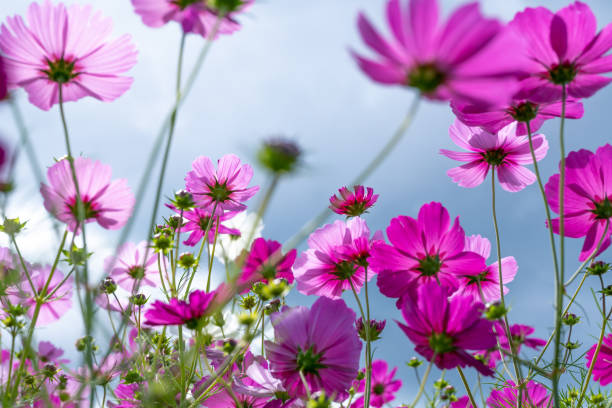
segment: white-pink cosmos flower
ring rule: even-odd
[[[5,67],[9,89],[23,87],[28,94],[30,102],[41,109],[48,110],[59,101],[59,88],[61,84],[63,101],[75,101],[89,95],[104,102],[115,100],[130,88],[133,78],[120,75],[131,69],[137,62],[137,52],[128,34],[114,39],[109,39],[112,29],[112,21],[93,11],[91,6],[72,5],[68,7],[61,3],[53,5],[50,0],[46,0],[41,3],[33,3],[29,6],[27,14],[27,24],[21,16],[8,17],[6,23],[0,27],[0,49],[4,57]]]

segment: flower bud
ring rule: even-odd
[[[100,289],[103,293],[110,294],[114,293],[117,289],[117,285],[113,278],[109,277],[106,277],[102,282],[100,285]]]
[[[367,337],[368,333],[366,331],[369,329],[369,333],[370,341],[375,341],[380,339],[382,331],[383,331],[386,325],[386,320],[378,321],[374,320],[370,320],[370,328],[365,326],[362,318],[360,317],[356,322],[356,326],[359,335],[362,340],[367,341]]]
[[[146,296],[143,294],[135,294],[130,297],[130,302],[135,305],[138,306],[142,306],[146,304],[148,300]]]
[[[266,141],[257,153],[257,158],[262,166],[275,174],[289,173],[293,171],[298,162],[301,152],[299,147],[295,142],[279,137]]]
[[[423,361],[415,357],[412,357],[406,364],[410,367],[414,368],[418,367],[423,364]]]
[[[575,325],[580,322],[580,317],[574,314],[570,313],[566,313],[563,317],[562,322],[566,325],[571,326]]]
[[[183,189],[176,192],[174,198],[171,202],[178,210],[182,210],[184,211],[189,210],[195,206],[195,202],[194,202],[192,194],[188,191]]]
[[[492,321],[501,319],[503,317],[507,314],[508,310],[504,305],[498,302],[496,303],[491,304],[486,308],[485,312],[485,316],[487,319]]]
[[[19,218],[15,218],[11,219],[9,218],[5,218],[3,224],[0,225],[0,230],[10,236],[18,234],[25,226],[27,222],[21,223]]]
[[[182,268],[186,270],[190,269],[191,268],[195,265],[196,261],[196,260],[193,254],[189,252],[185,252],[180,255],[178,261],[178,265]]]
[[[608,263],[606,263],[602,261],[592,262],[591,264],[587,269],[587,273],[590,275],[599,276],[604,274],[609,271],[612,267],[612,265]]]

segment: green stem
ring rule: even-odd
[[[467,393],[473,408],[477,408],[477,405],[474,398],[470,388],[464,375],[464,374],[461,369],[460,366],[456,366],[457,370],[465,387]]]
[[[358,185],[363,183],[380,165],[394,149],[401,140],[415,117],[421,97],[417,96],[413,100],[408,112],[399,126],[392,136],[379,152],[349,185]],[[308,222],[293,236],[282,246],[287,250],[295,248],[313,231],[333,213],[326,207],[321,212]]]
[[[561,336],[562,311],[563,307],[565,260],[565,242],[564,238],[565,226],[564,202],[565,178],[565,151],[564,132],[567,92],[565,83],[562,87],[562,104],[561,119],[559,137],[561,159],[560,164],[559,191],[559,228],[560,250],[560,256],[559,279],[556,286],[555,325],[554,353],[552,365],[552,371],[553,375],[552,384],[552,391],[554,403],[554,408],[560,408],[560,403],[559,380],[560,376],[559,367]]]
[[[414,399],[412,403],[408,406],[411,408],[415,408],[423,393],[424,392],[426,383],[435,359],[436,358],[436,354],[434,353],[431,360],[430,360],[422,379],[417,394]],[[476,408],[475,405],[474,408]]]

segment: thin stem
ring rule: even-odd
[[[368,269],[366,266],[364,269],[365,276],[364,283],[365,296],[366,310],[367,324],[366,329],[367,333],[366,338],[366,353],[367,357],[366,362],[367,366],[366,367],[366,384],[364,402],[365,408],[369,408],[370,404],[371,392],[371,379],[372,365],[371,342],[371,330],[370,311],[368,291]]]
[[[461,366],[456,366],[457,370],[465,387],[467,393],[473,408],[477,407],[476,403],[466,379],[463,372],[460,367]]]
[[[379,152],[349,185],[358,185],[362,183],[374,172],[393,150],[401,140],[412,123],[417,111],[420,100],[420,96],[416,96],[413,100],[408,112],[404,118],[400,125],[386,144]],[[287,250],[295,248],[313,231],[333,213],[326,207],[317,215],[309,221],[293,236],[282,246]]]
[[[532,138],[532,134],[530,122],[526,122],[530,151],[532,157],[534,169],[545,210],[550,242],[556,281],[559,282],[559,272],[558,259],[554,234],[552,227],[552,219],[550,209],[540,173],[534,148]]]
[[[435,359],[436,358],[436,354],[434,353],[431,360],[430,360],[428,365],[422,378],[419,388],[415,397],[413,401],[409,406],[411,408],[415,408],[423,393],[424,392],[426,383]],[[474,408],[476,408],[475,405]]]
[[[496,204],[495,181],[495,166],[491,166],[491,199],[492,215],[494,226],[496,242],[498,267],[499,279],[500,299],[503,307],[505,307],[505,299],[503,283],[502,263],[501,252],[501,245],[498,222],[497,219]],[[504,329],[512,354],[512,358],[518,383],[522,383],[522,377],[519,365],[517,359],[517,352],[511,335],[509,322],[506,313],[503,317],[504,323]],[[519,398],[519,408],[521,406]]]
[[[366,338],[365,365],[366,363],[366,385],[364,397],[365,405],[364,403],[365,408],[369,408],[369,399],[371,391],[371,373],[370,350],[371,338],[370,333],[370,329],[369,312],[367,318],[360,301],[354,285],[350,277],[348,280],[357,303],[360,311],[365,330]]]
[[[567,92],[565,83],[562,87],[562,104],[560,128],[559,134],[560,154],[559,201],[559,238],[560,242],[559,267],[559,278],[556,287],[555,328],[554,353],[552,367],[553,378],[552,381],[552,391],[554,402],[554,408],[560,408],[559,380],[560,376],[559,368],[561,336],[561,324],[563,307],[565,260],[565,242],[564,237],[565,227],[564,200],[565,196],[564,192],[565,188],[565,150],[564,133]]]

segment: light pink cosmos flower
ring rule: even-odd
[[[612,383],[612,334],[608,334],[603,340],[596,360],[593,369],[593,380],[599,382],[602,387]],[[594,344],[587,353],[585,357],[587,361],[586,365],[589,369],[593,363],[593,359],[597,344]]]
[[[305,295],[312,295],[325,296],[332,299],[339,298],[345,290],[351,290],[351,283],[358,293],[364,283],[371,245],[383,238],[375,234],[374,238],[370,239],[370,231],[365,221],[360,216],[344,221],[338,220],[334,222],[316,230],[308,239],[309,248],[301,254],[294,266],[294,273],[298,290]],[[368,281],[375,273],[368,268]]]
[[[395,399],[395,394],[401,387],[402,381],[398,379],[394,379],[397,370],[397,366],[390,371],[386,361],[382,360],[374,360],[372,364],[371,395],[370,406],[379,408]],[[351,408],[364,408],[364,397],[362,394],[351,406]],[[365,392],[366,380],[364,377],[359,383],[356,391],[360,393]]]
[[[415,351],[430,361],[435,354],[434,362],[439,369],[451,369],[457,367],[473,366],[483,375],[493,375],[493,371],[470,354],[467,350],[486,350],[496,346],[496,339],[493,330],[493,323],[482,317],[484,306],[481,302],[474,302],[471,296],[465,296],[457,293],[450,296],[449,289],[434,282],[427,282],[412,290],[411,296],[406,296],[401,308],[402,314],[406,323],[397,322],[406,335],[415,345]]]
[[[62,357],[64,354],[64,350],[55,347],[51,342],[45,341],[40,341],[38,349],[38,357],[40,362],[43,363],[52,362],[56,364],[67,364],[71,361]]]
[[[355,313],[347,307],[343,300],[332,300],[321,296],[310,309],[303,306],[291,308],[286,307],[280,312],[273,314],[271,318],[275,333],[275,342],[266,341],[265,346],[271,374],[281,380],[290,397],[302,397],[307,394],[299,373],[303,373],[311,392],[324,391],[329,396],[335,396],[339,402],[348,396],[348,390],[358,373],[360,353],[362,345],[354,325]]]
[[[526,385],[522,385],[523,388],[521,406],[537,408],[546,408],[551,406],[551,396],[547,394],[547,389],[537,382],[530,380]],[[507,381],[502,389],[498,390],[493,390],[487,400],[487,407],[492,408],[515,408],[519,406],[518,401],[518,388],[513,381]]]
[[[87,223],[95,221],[105,229],[119,229],[125,224],[131,215],[135,200],[134,196],[127,184],[127,179],[111,180],[112,167],[86,158],[79,157],[74,159],[74,164],[81,197],[85,208],[85,222]],[[70,231],[74,231],[77,227],[77,219],[76,192],[68,158],[63,158],[48,169],[47,174],[49,185],[42,183],[40,190],[43,196],[45,208],[58,219],[67,224]]]
[[[612,79],[599,75],[612,71],[612,60],[609,55],[605,55],[612,47],[612,23],[598,33],[596,18],[586,3],[576,2],[554,13],[544,7],[528,8],[517,14],[508,26],[526,40],[524,49],[529,60],[526,70],[531,73],[530,77],[522,81],[522,86],[527,92],[532,100],[542,102],[560,101],[562,97],[562,85],[566,83],[568,96],[579,99],[591,96],[597,91],[609,83]]]
[[[516,192],[537,181],[535,174],[522,165],[533,163],[528,138],[516,135],[517,123],[513,122],[502,129],[496,134],[492,134],[479,127],[469,127],[458,120],[449,128],[450,137],[458,146],[470,152],[457,152],[443,149],[439,152],[448,158],[468,163],[452,169],[446,173],[461,187],[472,188],[478,186],[483,182],[491,168],[495,167],[500,185],[505,191]],[[548,143],[543,135],[537,134],[532,137],[535,155],[538,161],[544,158],[548,150]]]
[[[196,203],[204,208],[213,208],[216,203],[218,210],[229,211],[241,211],[247,208],[243,203],[253,197],[259,191],[259,186],[247,187],[253,176],[252,166],[242,163],[236,155],[228,154],[218,160],[218,167],[215,171],[214,165],[210,158],[201,156],[194,160],[191,170],[185,178],[187,190],[191,192]]]
[[[494,105],[507,103],[518,88],[517,76],[522,70],[523,61],[517,57],[517,50],[521,45],[520,40],[499,22],[482,16],[477,3],[468,4],[459,8],[443,23],[439,21],[438,1],[434,0],[411,0],[403,7],[400,0],[387,0],[387,21],[393,35],[391,39],[383,38],[363,14],[359,14],[358,27],[363,40],[378,56],[377,60],[367,59],[353,52],[360,67],[372,80],[384,84],[393,84],[414,87],[428,99],[441,100],[455,99],[476,104]]]
[[[610,143],[598,148],[595,153],[584,149],[568,154],[566,161],[565,197],[564,203],[565,219],[565,227],[564,232],[567,237],[578,238],[586,236],[579,258],[580,262],[586,260],[595,250],[600,241],[603,241],[598,253],[603,252],[610,244],[610,238],[612,234],[612,224],[604,235],[606,224],[612,223],[612,147]],[[559,199],[559,190],[560,178],[558,173],[550,178],[545,187],[546,194],[549,205],[554,212],[559,214],[560,210]],[[552,220],[553,231],[559,235],[560,222],[558,217]]]
[[[399,216],[393,219],[386,231],[391,245],[381,242],[374,243],[370,260],[371,268],[379,273],[377,284],[382,294],[389,297],[401,299],[411,287],[431,282],[449,287],[453,291],[459,287],[461,276],[479,274],[487,268],[483,256],[465,249],[465,234],[457,217],[452,227],[448,211],[440,203],[432,202],[421,207],[417,219],[407,216]]]
[[[495,302],[501,298],[499,284],[499,263],[495,261],[478,274],[467,274],[460,277],[461,283],[459,287],[459,292],[466,295],[471,295],[475,301],[481,301],[483,297],[485,302]],[[489,259],[491,248],[490,240],[479,235],[473,235],[466,238],[465,250],[477,253],[485,259]],[[518,264],[513,256],[502,258],[502,279],[504,294],[507,294],[509,290],[505,285],[513,280],[518,270]]]
[[[65,280],[65,275],[58,269],[56,269],[46,291],[47,295],[52,294],[41,306],[38,319],[36,325],[40,326],[49,324],[61,318],[72,306],[72,299],[74,279],[72,275]],[[31,279],[35,292],[33,292],[29,281],[24,275],[18,286],[7,289],[8,300],[13,304],[20,304],[25,307],[27,314],[32,318],[34,313],[36,304],[36,298],[42,291],[49,277],[51,270],[51,265],[33,265],[29,269]]]
[[[129,89],[133,81],[131,77],[121,76],[136,64],[137,52],[128,34],[112,40],[108,38],[112,30],[112,20],[103,17],[99,12],[93,12],[91,6],[74,5],[67,7],[61,3],[54,5],[48,0],[44,0],[42,4],[32,3],[27,12],[27,25],[21,16],[9,17],[0,29],[0,49],[4,55],[9,88],[23,87],[27,92],[31,103],[44,110],[48,110],[59,101],[59,86],[62,85],[63,101],[75,101],[89,95],[104,102],[115,100]]]
[[[373,189],[371,187],[367,187],[367,193],[365,186],[358,185],[353,187],[353,192],[346,187],[343,187],[338,190],[340,197],[333,195],[329,200],[331,205],[329,207],[333,212],[351,217],[360,216],[375,204],[379,196],[379,195],[373,193]]]
[[[516,132],[518,136],[528,135],[527,121],[532,132],[537,131],[545,121],[562,115],[562,103],[559,101],[547,103],[536,103],[520,96],[515,95],[510,105],[496,106],[480,106],[452,101],[451,108],[458,119],[468,126],[473,127],[480,126],[490,133],[496,134],[503,128],[513,122],[518,122]],[[574,99],[567,99],[566,104],[565,118],[578,119],[582,117],[584,112],[583,104]]]
[[[104,264],[104,269],[115,281],[120,286],[131,293],[138,281],[140,285],[158,287],[160,283],[160,272],[158,268],[158,255],[151,249],[147,247],[147,242],[143,241],[137,244],[129,242],[124,244],[119,248],[116,256],[111,256],[105,259]],[[161,264],[166,265],[166,260],[162,257]]]
[[[240,25],[235,18],[237,14],[245,11],[255,0],[241,0],[241,3],[237,10],[227,13],[221,18],[215,1],[205,0],[131,0],[137,14],[141,16],[144,24],[150,27],[157,28],[166,24],[170,21],[175,21],[181,24],[182,28],[185,33],[193,33],[201,35],[203,37],[208,37],[216,24],[218,23],[217,34],[230,34],[240,29]]]

